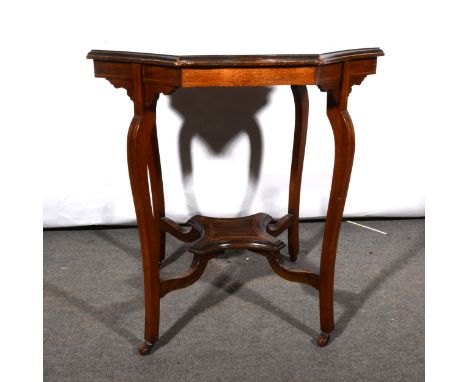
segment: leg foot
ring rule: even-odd
[[[323,347],[327,345],[329,341],[330,337],[330,335],[331,334],[322,332],[317,338],[316,340],[317,344],[319,347]]]
[[[139,354],[143,356],[148,355],[151,353],[154,346],[154,344],[151,344],[147,342],[144,342],[144,343],[140,345],[138,349],[139,353]]]

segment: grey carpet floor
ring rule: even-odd
[[[44,231],[44,381],[375,381],[424,381],[424,219],[361,221],[388,234],[384,235],[343,222],[339,245],[335,281],[335,308],[336,330],[330,345],[319,349],[313,341],[319,330],[318,293],[310,287],[285,281],[273,273],[263,257],[244,251],[240,251],[211,260],[202,278],[191,287],[169,293],[161,302],[160,340],[157,350],[146,358],[137,355],[137,346],[143,340],[144,304],[142,273],[137,230],[133,228]],[[323,222],[307,222],[301,224],[301,251],[297,264],[287,266],[318,270]],[[191,257],[176,240],[169,238],[167,249],[168,257],[163,264],[162,276],[175,275],[187,269]]]

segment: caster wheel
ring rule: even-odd
[[[138,347],[139,354],[143,356],[148,355],[151,353],[154,346],[155,345],[146,342],[142,344]]]
[[[330,335],[330,334],[325,333],[321,333],[317,338],[316,342],[319,347],[323,347],[327,345],[329,341]]]

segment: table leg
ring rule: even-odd
[[[160,301],[160,265],[161,251],[165,245],[160,241],[164,238],[160,233],[160,208],[164,206],[160,173],[159,156],[156,138],[155,108],[145,108],[140,115],[136,114],[133,119],[128,134],[127,150],[129,173],[138,224],[142,255],[144,276],[145,302],[145,343],[140,346],[139,351],[142,355],[149,354],[159,335]],[[151,189],[148,180],[148,172],[150,177]]]
[[[291,87],[295,104],[295,128],[291,168],[289,190],[289,194],[288,213],[293,215],[291,224],[288,229],[288,251],[292,262],[296,261],[299,250],[299,217],[300,195],[303,165],[307,133],[309,105],[307,87],[304,85],[292,85]]]
[[[319,346],[324,346],[328,341],[330,333],[334,330],[333,297],[335,263],[337,246],[339,234],[352,168],[354,153],[354,130],[351,118],[346,108],[347,95],[346,86],[338,103],[332,93],[328,92],[327,103],[327,115],[330,121],[333,131],[335,146],[335,158],[332,183],[323,239],[320,269],[319,289],[321,334],[317,340]]]
[[[152,160],[149,161],[148,168],[150,178],[153,206],[153,216],[155,220],[155,225],[159,227],[161,218],[165,217],[165,206],[162,174],[160,160],[159,148],[155,122],[151,135],[151,152]],[[163,230],[159,230],[159,243],[160,247],[159,254],[160,254],[159,263],[163,261],[165,257],[166,234]]]

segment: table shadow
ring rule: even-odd
[[[214,87],[212,88],[180,89],[170,96],[170,105],[184,120],[179,135],[178,144],[183,182],[186,201],[190,214],[199,214],[199,209],[191,181],[193,173],[193,161],[191,149],[194,138],[198,138],[202,140],[213,154],[218,156],[223,154],[228,148],[231,142],[243,133],[248,137],[250,146],[249,175],[249,185],[246,191],[238,216],[245,214],[249,209],[254,194],[257,188],[263,153],[263,142],[260,127],[256,118],[256,113],[268,103],[271,89],[267,87]],[[216,182],[215,173],[212,182]]]
[[[213,280],[208,282],[213,288],[208,288],[196,301],[192,302],[184,313],[165,331],[161,335],[155,346],[155,349],[161,348],[169,342],[197,316],[210,308],[219,304],[230,296],[235,294],[241,299],[258,306],[281,319],[310,337],[315,338],[319,333],[312,328],[307,326],[299,319],[245,284],[253,280],[271,275],[273,271],[268,267],[255,267],[255,271],[247,275],[244,272],[240,279],[236,279],[236,275],[223,272]],[[128,331],[123,328],[117,326],[117,322],[106,320],[107,312],[96,309],[92,309],[83,302],[78,303],[68,295],[68,302],[85,311],[123,337],[129,339]],[[95,234],[101,239],[131,256],[139,259],[137,248],[123,243],[119,237],[102,230],[96,230]],[[301,240],[301,258],[316,248],[320,245],[324,227],[320,227],[312,236],[305,240]],[[161,265],[162,269],[178,260],[183,255],[191,255],[186,252],[188,245],[180,245],[168,255]],[[143,291],[142,277],[138,276],[127,280],[127,284],[138,290]],[[245,256],[249,251],[233,251],[219,255],[218,258],[231,258]],[[283,253],[279,257],[280,262],[288,268],[295,268],[294,264],[289,262],[289,256]],[[312,287],[304,286],[314,299],[318,300],[318,294]],[[306,262],[306,268],[313,271],[318,271],[318,269],[310,269],[312,264]],[[244,293],[236,294],[241,288]],[[137,310],[134,305],[132,304],[133,310]],[[260,256],[252,253],[253,256]]]

